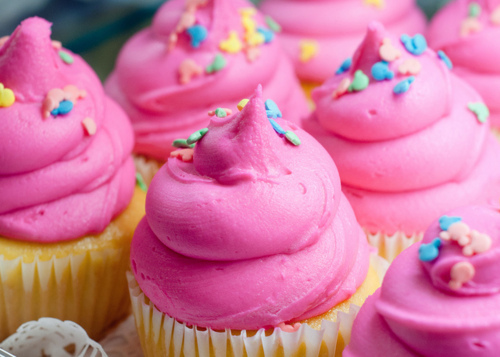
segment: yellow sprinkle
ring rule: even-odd
[[[258,46],[264,43],[265,42],[265,38],[261,33],[257,32],[252,32],[254,33],[247,33],[245,36],[245,40],[248,45],[252,47]]]
[[[249,17],[242,17],[242,21],[243,28],[244,28],[246,33],[251,33],[256,32],[257,23],[251,18]]]
[[[250,17],[255,15],[256,13],[256,9],[253,7],[246,7],[248,8],[243,8],[239,9],[239,13],[243,16],[241,17]]]
[[[318,50],[318,45],[316,41],[306,40],[304,40],[300,42],[300,50],[301,48],[300,61],[303,62],[307,62],[314,58],[317,54]]]
[[[249,99],[244,99],[242,100],[238,103],[237,107],[239,111],[242,111],[245,106],[246,106],[249,101]]]
[[[240,40],[236,31],[230,31],[228,39],[220,42],[219,47],[222,50],[226,52],[234,54],[240,52],[242,49],[242,43]]]
[[[374,6],[380,9],[381,8],[383,8],[385,4],[384,5],[384,0],[364,0],[364,4],[370,6]]]
[[[14,93],[11,89],[5,88],[3,84],[1,82],[0,85],[0,107],[9,107],[13,105],[15,101],[15,97]]]

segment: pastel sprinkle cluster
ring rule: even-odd
[[[62,89],[58,88],[52,89],[48,92],[42,105],[42,113],[44,118],[48,118],[50,115],[54,116],[59,116],[67,114],[72,111],[78,100],[86,97],[86,91],[78,89],[75,85],[68,85]]]
[[[480,18],[481,18],[484,11],[480,4],[476,2],[471,2],[468,7],[466,17],[462,22],[460,28],[460,37],[467,37],[484,29],[484,25],[480,22]],[[497,6],[489,15],[489,19],[490,23],[494,26],[500,26],[500,6]]]
[[[419,258],[421,261],[428,262],[435,260],[440,254],[440,249],[443,245],[443,242],[456,242],[462,249],[462,254],[467,257],[486,252],[490,250],[492,243],[491,237],[487,235],[471,229],[466,223],[464,223],[461,217],[456,217],[442,216],[439,220],[440,227],[442,231],[438,237],[428,244],[422,244],[419,249]],[[449,286],[453,290],[457,290],[474,277],[475,269],[473,265],[466,261],[461,261],[453,265],[451,269]]]

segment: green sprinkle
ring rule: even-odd
[[[192,148],[196,145],[194,144],[188,144],[186,139],[177,139],[173,141],[172,146],[178,148]]]
[[[190,145],[198,141],[208,132],[208,128],[203,128],[205,129],[201,129],[190,135],[187,140],[187,144]]]
[[[290,142],[296,146],[299,146],[301,143],[300,139],[298,137],[294,132],[290,131],[286,131],[285,134],[285,136],[289,142]]]
[[[369,80],[368,76],[365,75],[362,70],[357,70],[354,75],[354,77],[348,89],[349,92],[357,91],[355,92],[361,91],[367,88],[369,84]]]
[[[217,72],[223,69],[227,64],[227,62],[225,58],[222,54],[218,53],[215,57],[212,63],[206,67],[206,73],[210,74],[213,73]]]
[[[476,18],[480,16],[481,12],[481,7],[478,3],[474,2],[471,2],[469,6],[469,17]]]
[[[60,50],[62,51],[59,51],[59,55],[62,61],[66,63],[67,64],[72,64],[74,61],[73,57],[68,53],[64,51]]]
[[[477,118],[480,123],[485,123],[489,117],[490,113],[488,108],[484,103],[478,102],[476,103],[469,103],[468,105],[468,109],[475,114]]]
[[[269,28],[274,32],[280,32],[282,31],[282,27],[270,16],[268,14],[265,18],[266,23]]]
[[[142,191],[147,192],[148,188],[142,176],[139,172],[136,172],[136,182],[139,187]]]
[[[227,116],[227,114],[225,110],[221,108],[217,108],[215,111],[215,115],[219,118],[223,118]]]

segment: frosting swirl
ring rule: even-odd
[[[293,0],[264,0],[261,5],[262,11],[272,16],[283,28],[281,36],[285,50],[292,60],[299,78],[303,80],[321,83],[335,74],[337,67],[355,51],[370,21],[380,21],[392,32],[397,34],[404,33],[414,34],[425,30],[425,18],[414,2],[410,0],[352,0],[348,1],[328,0]],[[308,60],[301,59],[303,43],[312,43],[316,48],[316,53]]]
[[[500,89],[500,48],[497,44],[500,33],[500,0],[459,0],[450,3],[435,16],[428,30],[428,36],[430,45],[437,50],[443,50],[453,62],[455,73],[470,84],[479,92],[492,113],[492,125],[500,128],[500,105],[496,94]]]
[[[155,16],[152,26],[138,33],[123,48],[118,58],[115,69],[106,84],[106,91],[119,102],[130,116],[134,127],[136,139],[135,152],[164,161],[172,150],[172,142],[208,124],[207,112],[217,107],[230,107],[241,98],[248,97],[259,83],[263,84],[265,95],[273,98],[283,108],[288,119],[295,122],[308,113],[307,103],[296,80],[290,63],[260,14],[245,0],[208,0],[193,11],[189,1],[173,0],[161,7]],[[261,30],[269,36],[263,44],[261,34]],[[193,38],[202,41],[194,48]],[[193,37],[188,36],[187,30],[195,32]]]
[[[90,68],[80,57],[60,48],[57,43],[50,40],[50,23],[40,18],[31,18],[22,22],[0,49],[0,83],[12,92],[16,100],[9,106],[0,107],[0,198],[0,235],[11,238],[46,243],[75,239],[87,234],[101,232],[117,214],[124,209],[132,197],[134,185],[134,169],[131,154],[133,143],[133,133],[125,115],[117,105],[104,95],[99,79]],[[64,102],[72,108],[68,113],[43,115],[48,105],[54,104],[61,111],[64,104],[48,93],[54,90],[64,96]]]
[[[148,192],[145,217],[136,231],[131,247],[131,262],[134,274],[142,290],[159,310],[183,322],[216,329],[256,329],[276,326],[281,323],[298,321],[321,314],[351,296],[364,280],[368,267],[368,245],[347,201],[341,192],[338,174],[330,157],[314,139],[288,121],[275,119],[280,127],[299,136],[301,144],[296,147],[276,133],[267,119],[260,87],[241,112],[224,118],[214,118],[208,127],[208,131],[196,145],[192,163],[170,158],[154,178]]]
[[[491,170],[493,159],[499,149],[480,111],[473,112],[478,108],[484,110],[480,96],[471,88],[454,76],[440,57],[426,46],[423,37],[404,38],[409,44],[420,43],[420,54],[410,47],[411,53],[402,41],[393,37],[378,23],[371,23],[365,38],[353,58],[352,66],[345,73],[334,76],[312,93],[318,109],[303,123],[304,127],[325,146],[338,166],[344,189],[362,226],[374,232],[382,231],[389,234],[399,230],[409,234],[422,232],[434,217],[457,206],[475,203],[486,203],[500,194],[500,169]],[[338,94],[344,82],[356,84],[364,77],[369,84],[360,90]],[[383,61],[382,56],[394,55],[391,61]],[[488,192],[480,188],[487,184],[493,190]],[[406,86],[404,92],[398,92],[401,86]],[[380,80],[380,75],[392,77]]]
[[[486,207],[472,206],[453,211],[450,215],[461,218],[470,228],[487,235],[491,240],[491,247],[483,252],[469,256],[464,255],[458,243],[453,241],[443,241],[436,258],[428,262],[419,262],[419,253],[426,244],[431,244],[443,231],[439,221],[435,221],[426,232],[422,246],[415,245],[409,248],[396,258],[388,270],[382,286],[363,306],[354,324],[350,345],[344,353],[345,356],[365,356],[368,350],[372,356],[396,355],[401,356],[497,356],[500,350],[500,320],[498,313],[500,302],[500,282],[498,275],[500,248],[500,214],[495,210]],[[474,269],[475,275],[457,290],[450,289],[449,284],[454,264],[466,262]]]

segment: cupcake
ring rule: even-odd
[[[384,23],[390,31],[399,34],[406,33],[413,35],[424,30],[425,26],[425,17],[417,7],[414,0],[352,0],[346,1],[326,0],[262,0],[260,9],[271,17],[269,21],[275,21],[282,29],[280,36],[285,50],[295,66],[295,70],[305,92],[310,97],[311,90],[320,85],[338,71],[342,71],[351,61],[350,57],[362,39],[369,22],[375,20]]]
[[[131,265],[133,274],[130,278],[132,303],[142,347],[146,356],[164,356],[173,351],[198,351],[199,356],[224,355],[251,354],[263,349],[265,357],[283,354],[332,355],[342,349],[343,336],[338,337],[339,328],[345,337],[350,327],[336,320],[338,313],[349,315],[351,304],[360,305],[378,286],[381,279],[374,266],[370,266],[370,249],[348,202],[342,193],[336,168],[326,151],[312,138],[294,124],[282,119],[276,110],[266,110],[260,87],[239,113],[224,117],[214,116],[207,129],[192,136],[199,139],[193,149],[185,149],[175,152],[153,179],[146,199],[146,215],[135,232],[131,249]]]
[[[468,85],[450,72],[448,58],[427,48],[425,39],[422,35],[393,37],[378,23],[372,23],[364,40],[353,57],[353,64],[345,73],[334,76],[312,94],[318,109],[302,125],[323,145],[333,158],[339,170],[344,192],[352,205],[359,222],[381,254],[391,261],[403,248],[421,239],[424,231],[434,218],[456,207],[497,201],[500,196],[500,165],[497,165],[500,148],[489,129],[487,110],[479,95]]]
[[[500,250],[500,214],[493,209],[472,206],[453,211],[432,224],[426,232],[423,244],[413,246],[399,256],[390,266],[381,288],[365,302],[354,323],[350,344],[344,352],[343,357],[371,356],[375,357],[396,356],[400,357],[495,356],[500,355],[500,329],[499,325],[500,303],[500,281],[498,277]]]
[[[454,73],[469,83],[480,93],[491,113],[491,123],[496,134],[500,135],[500,98],[499,94],[500,88],[500,45],[498,41],[500,37],[500,0],[485,0],[465,1],[459,0],[451,3],[444,8],[435,16],[428,30],[428,37],[430,46],[435,49],[444,51],[449,57],[453,63],[453,69]]]
[[[118,57],[115,69],[106,83],[106,90],[129,113],[135,132],[136,143],[134,150],[138,167],[147,182],[169,156],[174,140],[186,137],[193,132],[208,125],[209,119],[207,113],[214,108],[227,108],[235,111],[239,99],[250,96],[257,85],[262,82],[265,95],[273,98],[276,104],[285,109],[283,114],[291,121],[298,123],[308,112],[308,107],[292,68],[273,32],[264,19],[247,0],[173,0],[167,2],[158,11],[151,26],[135,35],[124,47]]]
[[[127,314],[129,310],[127,283],[125,273],[128,268],[129,245],[136,225],[144,213],[144,193],[137,190],[134,195],[135,177],[132,155],[133,132],[125,114],[115,103],[105,96],[98,78],[86,63],[78,56],[61,47],[61,43],[50,40],[50,23],[40,18],[31,18],[22,22],[10,37],[3,40],[0,51],[0,244],[0,341],[14,332],[22,323],[47,316],[74,321],[84,327],[92,338],[99,339],[108,327]]]

